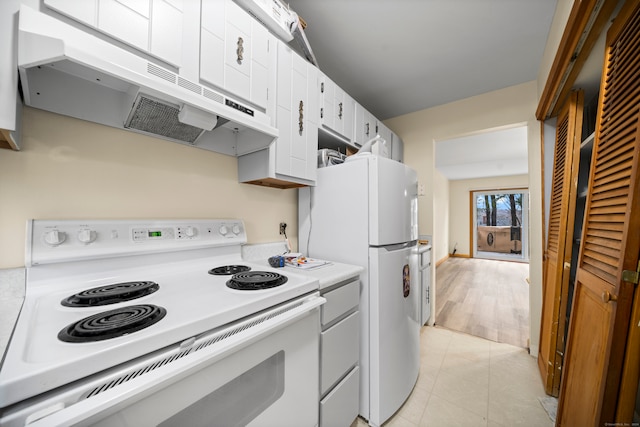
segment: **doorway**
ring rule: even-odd
[[[529,194],[527,189],[512,189],[508,190],[482,191],[471,191],[471,206],[473,211],[471,219],[472,227],[472,239],[473,257],[487,259],[525,262],[529,261],[528,227],[529,223]]]

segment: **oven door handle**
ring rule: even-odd
[[[274,310],[280,313],[256,325],[251,325],[253,319],[245,320],[248,326],[240,332],[232,335],[206,347],[202,348],[163,366],[87,399],[83,400],[64,408],[58,408],[54,405],[48,409],[55,412],[49,414],[46,409],[38,412],[48,414],[41,418],[34,414],[28,418],[25,424],[30,427],[90,425],[138,401],[175,382],[192,374],[217,361],[229,356],[239,350],[278,331],[307,316],[314,314],[318,315],[319,308],[326,300],[316,292],[304,298],[301,305],[299,299]],[[319,320],[318,322],[318,340],[319,338]],[[239,327],[234,325],[228,329]]]

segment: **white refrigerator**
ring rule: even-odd
[[[319,169],[316,186],[303,188],[299,192],[299,250],[311,257],[358,265],[366,269],[361,275],[360,308],[360,415],[373,426],[379,426],[398,410],[410,394],[418,378],[420,354],[420,288],[417,245],[418,234],[417,219],[417,173],[402,163],[373,155],[353,157],[342,164]]]

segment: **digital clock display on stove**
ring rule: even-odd
[[[149,231],[148,234],[149,237],[162,237],[162,232],[160,231]]]

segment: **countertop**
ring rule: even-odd
[[[24,301],[26,270],[23,268],[0,270],[0,360],[2,359]],[[283,267],[283,275],[287,271],[309,276],[318,279],[320,290],[327,288],[358,275],[364,270],[362,267],[334,262],[312,270],[304,270],[292,267]],[[244,260],[268,265],[268,257],[284,253],[285,247],[283,242],[252,245],[246,245],[241,249]]]
[[[26,271],[23,267],[22,268],[6,269],[0,270],[0,359],[2,359],[16,322],[24,300]]]
[[[334,262],[309,270],[305,270],[300,268],[290,267],[283,267],[283,274],[286,275],[287,270],[298,274],[315,278],[319,280],[319,289],[322,290],[330,287],[334,285],[357,276],[365,269],[363,267]]]
[[[327,260],[331,263],[310,270],[299,268],[286,266],[282,268],[284,276],[288,272],[292,272],[300,275],[304,275],[315,278],[319,280],[319,289],[322,290],[359,275],[365,269],[359,266],[340,263]],[[276,243],[274,244],[252,245],[246,245],[243,249],[243,259],[267,266],[269,257],[274,255],[283,254],[285,251],[284,243]]]

